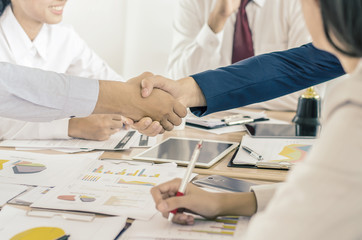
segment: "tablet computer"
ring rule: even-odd
[[[136,160],[159,162],[174,162],[180,165],[187,165],[196,146],[200,140],[200,139],[170,137],[162,142],[141,153],[132,158]],[[196,166],[206,168],[210,167],[222,158],[231,151],[239,145],[235,142],[229,142],[209,140],[203,140],[203,142],[199,157],[196,163]]]

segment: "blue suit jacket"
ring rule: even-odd
[[[192,76],[198,84],[205,95],[207,107],[191,108],[194,114],[200,116],[223,110],[230,109],[268,100],[288,94],[329,80],[340,76],[345,73],[338,59],[329,53],[317,49],[310,43],[297,48],[284,51],[260,55],[241,61],[229,66],[207,71],[193,75]]]

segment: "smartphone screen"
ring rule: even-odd
[[[245,124],[246,129],[250,136],[255,137],[266,138],[270,137],[271,138],[314,138],[318,136],[320,126],[303,125],[291,124],[267,124],[258,123],[254,124]]]

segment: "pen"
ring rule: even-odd
[[[190,179],[190,177],[196,162],[199,156],[202,145],[203,140],[200,140],[198,144],[196,146],[194,150],[187,168],[186,172],[176,195],[177,196],[183,196],[186,189],[186,186]],[[168,221],[172,221],[173,216],[177,213],[177,209],[175,209],[171,211],[168,218]]]
[[[259,160],[263,160],[263,157],[261,155],[257,153],[253,150],[246,146],[242,146],[242,149],[249,153],[249,155],[255,158],[259,161]]]
[[[262,117],[264,118],[251,119],[253,118],[245,118],[237,120],[231,121],[226,122],[226,124],[230,126],[235,125],[250,123],[262,121],[266,121],[270,119],[266,118]]]

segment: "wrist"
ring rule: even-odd
[[[123,111],[127,104],[123,104],[122,106],[118,103],[124,103],[127,98],[126,93],[127,95],[127,84],[122,82],[110,81],[101,80],[99,83],[99,91],[98,98],[93,114],[102,114],[117,113],[123,115]]]
[[[256,213],[256,201],[255,194],[252,192],[244,192],[240,193],[223,193],[223,194],[218,201],[219,201],[219,207],[220,211],[219,215],[223,216],[228,215],[249,216],[251,216]]]
[[[204,106],[206,105],[206,101],[204,95],[196,81],[191,77],[186,77],[175,82],[179,85],[176,87],[180,90],[178,99],[184,106],[189,107],[195,107]]]
[[[216,34],[223,30],[223,29],[228,18],[228,16],[226,16],[219,14],[215,13],[211,13],[209,18],[208,20],[208,24],[211,30]]]

